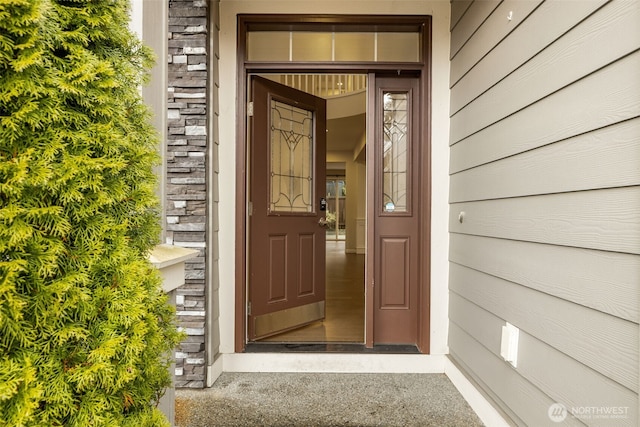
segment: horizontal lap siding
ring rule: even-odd
[[[458,141],[551,94],[637,49],[636,41],[631,37],[623,37],[616,43],[609,42],[620,35],[619,28],[630,27],[640,22],[640,10],[631,2],[614,3],[607,5],[595,13],[581,24],[505,78],[496,86],[476,99],[465,108],[454,115],[451,120],[451,141]],[[637,70],[637,59],[631,66]],[[593,55],[593,52],[603,52],[599,55]],[[606,89],[608,85],[600,83]]]
[[[640,257],[633,255],[571,247],[453,233],[451,237],[450,261],[504,280],[591,308],[638,324],[638,283],[640,279]]]
[[[636,254],[640,254],[640,187],[622,187],[611,189],[552,194],[537,196],[455,203],[450,205],[450,231],[453,232],[578,247]],[[463,215],[463,222],[458,221],[459,215]]]
[[[603,189],[621,186],[640,184],[640,153],[637,149],[640,117],[609,126],[506,158],[501,161],[489,163],[483,167],[467,169],[451,176],[451,202],[493,199],[595,189]],[[566,170],[573,170],[572,174],[567,174]],[[509,176],[510,180],[503,180],[504,176]]]
[[[480,1],[452,3],[450,173],[450,349],[452,357],[518,425],[553,425],[546,412],[551,404],[558,401],[569,407],[628,407],[628,416],[615,425],[638,425],[638,290],[640,282],[640,77],[640,3],[634,1],[512,2],[506,0],[498,4]],[[500,358],[501,328],[507,321],[521,329],[517,369]],[[611,419],[568,419],[569,425],[606,425]]]
[[[464,80],[451,79],[450,86],[456,86],[456,90],[451,93],[451,114],[455,113],[465,105],[490,88],[514,70],[520,66],[563,34],[573,28],[575,24],[589,15],[608,0],[593,0],[579,2],[557,1],[547,1],[543,3],[534,11],[504,39],[490,50],[488,49],[480,63],[473,64],[471,69],[460,70],[457,74],[464,75]],[[531,37],[531,32],[537,32],[536,37]],[[544,32],[537,31],[544,25]]]
[[[576,363],[571,357],[525,332],[520,333],[520,351],[542,355],[535,358],[523,358],[518,364],[517,371],[506,365],[556,401],[562,401],[569,406],[634,406],[637,394],[584,364]],[[481,352],[476,352],[473,356],[477,357],[478,353],[484,353],[484,357],[491,358],[503,363],[500,354],[500,340],[488,331],[489,327],[500,328],[504,323],[503,319],[453,292],[450,299],[453,315],[450,321],[481,345]],[[619,425],[637,425],[637,419],[634,414],[626,422]],[[535,409],[546,414],[547,407]],[[551,365],[555,369],[547,369]]]
[[[455,50],[461,42],[456,35],[463,30],[454,31],[452,35],[452,51],[451,82],[458,81],[474,64],[478,62],[490,47],[495,45],[515,28],[540,4],[542,0],[504,0],[492,11],[493,2],[489,1],[477,1],[472,4],[466,16],[473,17],[484,16],[484,12],[491,11],[491,12],[476,30],[471,38],[465,39],[460,49]],[[480,20],[476,19],[474,25]]]
[[[485,1],[473,1],[465,12],[461,17],[456,27],[456,31],[453,31],[451,35],[451,56],[455,55],[469,39],[472,34],[481,26],[483,22],[500,3],[500,0],[489,0]],[[457,6],[452,9],[456,10]]]
[[[515,283],[496,278],[487,274],[452,263],[451,270],[451,291],[463,296],[480,307],[511,323],[566,354],[626,386],[637,391],[638,380],[637,371],[637,359],[638,337],[636,324],[541,292],[535,291]],[[518,357],[522,360],[541,356],[520,353]]]
[[[516,424],[522,426],[553,426],[547,415],[547,410],[555,401],[550,397],[543,393],[534,385],[499,357],[492,353],[484,346],[455,323],[451,321],[449,329],[449,343],[451,356],[474,381],[482,386],[486,394],[492,398],[511,419]],[[562,426],[584,426],[584,424],[569,417]]]
[[[637,78],[640,67],[640,50],[622,59],[532,104],[526,108],[513,113],[493,125],[482,129],[458,141],[452,141],[450,169],[452,173],[479,166],[533,149],[640,116],[640,104],[637,97],[640,92],[640,79]],[[517,96],[517,90],[511,96]]]
[[[452,2],[451,8],[451,15],[450,30],[452,30],[457,24],[461,18],[462,18],[469,7],[473,2],[473,0],[459,0]]]

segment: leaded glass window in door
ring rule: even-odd
[[[313,212],[313,131],[313,112],[275,100],[271,100],[270,173],[270,212],[295,213]]]
[[[382,211],[388,213],[405,213],[409,211],[408,200],[408,186],[410,182],[409,167],[411,163],[408,135],[408,93],[401,93],[385,92],[383,98],[384,105],[383,110],[384,117],[383,130],[383,147],[382,154],[383,180]]]

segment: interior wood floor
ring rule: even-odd
[[[334,342],[363,343],[365,318],[364,313],[365,300],[364,291],[364,255],[345,254],[345,241],[328,241],[326,247],[326,316],[323,321],[315,322],[306,326],[277,335],[262,339],[260,342],[289,343],[295,342],[302,343],[329,343]]]

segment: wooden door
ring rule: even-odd
[[[326,109],[325,100],[254,75],[251,80],[253,114],[250,118],[249,239],[248,340],[255,340],[299,327],[324,318],[325,314],[325,229]]]
[[[419,344],[420,286],[420,228],[419,215],[420,201],[419,86],[418,78],[376,78],[375,91],[375,131],[374,154],[375,161],[374,210],[374,281],[373,344]]]

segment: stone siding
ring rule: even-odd
[[[207,252],[206,228],[208,211],[207,172],[208,126],[207,119],[208,97],[207,83],[208,79],[207,61],[208,31],[208,2],[204,0],[169,0],[168,83],[168,130],[167,153],[166,217],[167,243],[200,250],[199,256],[186,264],[186,284],[177,289],[176,301],[178,320],[188,335],[176,353],[176,387],[204,388],[206,379],[205,330],[206,312],[205,295],[207,272],[206,258]]]

